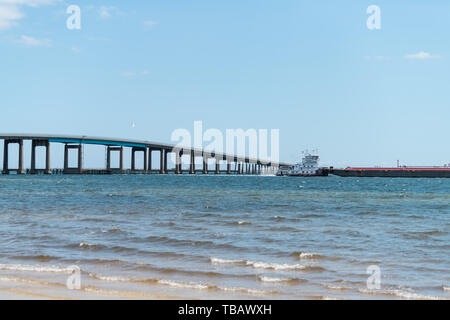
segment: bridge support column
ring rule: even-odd
[[[230,175],[231,173],[231,162],[229,161],[227,161],[227,174]]]
[[[4,142],[3,165],[3,169],[2,174],[6,174],[5,175],[9,174],[9,161],[8,161],[9,156],[8,147],[9,143],[6,139]]]
[[[220,175],[220,161],[217,157],[216,159],[215,172],[215,174]]]
[[[190,168],[189,173],[191,174],[195,174],[195,151],[193,150],[191,150],[190,155]]]
[[[82,161],[83,157],[82,150],[82,145],[70,145],[66,144],[65,146],[64,159],[64,168],[63,173],[66,174],[82,174],[83,172],[83,166]],[[77,167],[73,168],[69,168],[69,151],[70,149],[74,149],[78,151],[78,162]]]
[[[203,155],[203,174],[208,174],[208,157],[205,155]]]
[[[182,174],[182,167],[181,158],[183,153],[182,150],[175,150],[176,157],[175,170],[175,174]]]
[[[23,154],[23,139],[19,139],[15,140],[5,140],[4,143],[4,161],[2,174],[9,174],[11,170],[9,168],[9,144],[13,144],[15,143],[19,145],[18,170],[17,168],[16,173],[20,175],[25,173],[24,169]]]
[[[166,150],[164,150],[164,174],[168,174],[169,173],[168,168],[168,151]]]
[[[165,174],[164,162],[165,160],[165,151],[164,149],[160,149],[160,174]]]
[[[123,147],[114,147],[108,146],[107,149],[107,171],[110,172],[111,172],[115,170],[119,170],[121,174],[122,173],[124,168],[123,161]],[[111,165],[111,152],[115,152],[119,152],[119,168],[112,168]]]
[[[44,172],[44,174],[51,174],[50,163],[50,144],[48,140],[32,140],[31,159],[31,167],[30,174],[36,174],[39,172],[36,168],[36,148],[40,146],[42,146],[46,148],[46,164]]]

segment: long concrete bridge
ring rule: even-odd
[[[193,174],[200,172],[204,174],[212,173],[219,174],[266,174],[275,173],[279,166],[289,166],[290,164],[280,162],[276,163],[261,159],[211,152],[194,148],[178,147],[174,145],[146,141],[80,136],[50,135],[16,134],[0,134],[0,140],[4,140],[3,168],[2,174],[13,172],[17,174],[50,174],[54,173],[69,174],[122,174],[126,173],[163,174],[173,173],[178,174],[188,173]],[[83,167],[83,145],[104,145],[106,149],[106,169],[87,169]],[[50,143],[59,143],[64,144],[64,168],[51,168],[51,159]],[[18,144],[18,168],[9,168],[9,144]],[[36,147],[44,147],[46,151],[45,169],[36,169]],[[25,170],[24,163],[24,140],[31,140],[31,160],[30,169]],[[131,148],[131,169],[124,169],[124,148]],[[69,167],[69,150],[76,150],[78,162],[75,167]],[[144,169],[136,169],[136,152],[142,152],[144,156]],[[160,165],[156,171],[152,169],[152,152],[158,152]],[[119,152],[119,166],[114,169],[111,165],[111,152]],[[167,158],[170,153],[175,153],[175,169],[169,169]],[[181,159],[183,155],[190,155],[189,169],[183,170]],[[204,166],[199,170],[195,167],[195,157],[202,157]],[[208,159],[216,159],[214,170],[208,170]],[[221,170],[220,161],[226,161],[226,170]]]

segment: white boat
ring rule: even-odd
[[[289,167],[280,167],[280,168],[277,174],[279,176],[300,176],[304,177],[319,176],[323,176],[328,174],[324,171],[319,168],[319,161],[320,157],[316,154],[312,154],[307,151],[303,153],[304,155],[301,162],[293,166]]]

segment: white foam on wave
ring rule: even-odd
[[[219,290],[230,292],[238,292],[247,294],[258,295],[271,295],[279,293],[276,291],[267,291],[255,289],[242,288],[232,287],[218,287]]]
[[[323,284],[324,287],[331,290],[341,291],[345,291],[353,289],[351,287],[339,286],[335,286],[331,285]]]
[[[120,277],[116,276],[105,276],[93,274],[94,273],[89,273],[89,276],[95,279],[100,280],[111,282],[134,282],[135,280],[131,278]]]
[[[450,292],[450,287],[443,286],[443,288],[442,286],[443,291]]]
[[[307,266],[306,266],[298,264],[291,265],[293,264],[283,264],[273,263],[259,262],[247,261],[246,263],[247,265],[257,269],[263,269],[284,270],[303,270],[307,269]]]
[[[299,258],[302,259],[309,259],[320,258],[321,256],[321,255],[314,253],[304,252],[300,252],[299,254]]]
[[[284,282],[296,281],[299,279],[295,278],[281,278],[265,276],[260,275],[260,276],[257,277],[261,280],[259,281],[271,283]]]
[[[148,279],[144,280],[114,276],[106,276],[89,273],[89,276],[95,279],[100,280],[112,282],[124,282],[147,283],[151,283],[168,286],[175,288],[185,289],[204,290],[215,290],[231,292],[237,292],[255,295],[267,295],[276,294],[279,292],[273,291],[267,291],[255,289],[248,288],[228,287],[223,287],[210,284],[190,282],[184,282],[165,279]]]
[[[233,260],[217,258],[210,258],[210,262],[213,264],[244,264],[247,262],[244,260]]]
[[[390,295],[410,300],[449,300],[445,298],[437,296],[430,296],[417,293],[398,290],[375,290],[363,289],[359,289],[359,292],[364,294],[383,295]]]
[[[188,283],[162,279],[157,281],[158,284],[167,285],[173,287],[182,288],[195,289],[202,290],[211,289],[210,285],[195,283]]]
[[[0,264],[0,270],[11,271],[35,272],[52,273],[63,273],[70,274],[74,272],[73,268],[67,267],[52,266],[32,265],[10,264]]]
[[[81,242],[79,245],[79,247],[95,247],[98,245],[88,243],[86,242]]]
[[[230,260],[218,258],[210,258],[211,264],[237,264],[244,265],[252,267],[256,269],[268,269],[280,271],[297,270],[304,270],[310,268],[314,268],[314,267],[297,264],[284,264],[274,263],[262,262],[258,262],[247,260]]]

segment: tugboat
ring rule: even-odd
[[[277,171],[277,176],[290,176],[303,177],[328,176],[328,170],[322,170],[319,166],[319,157],[316,153],[312,154],[307,151],[306,150],[303,154],[302,162],[290,167],[280,167],[278,173]]]

